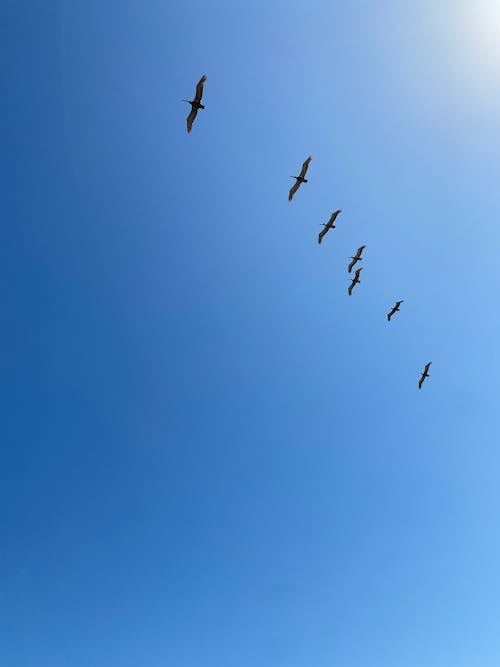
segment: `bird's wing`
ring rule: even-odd
[[[333,225],[334,222],[339,214],[340,214],[341,210],[338,210],[333,213],[332,214],[329,222]]]
[[[312,159],[312,158],[310,155],[304,162],[301,169],[300,176],[302,178],[304,178],[308,168],[309,164]]]
[[[354,284],[354,280],[349,287],[348,290],[349,297],[350,295],[351,297],[353,288]]]
[[[393,309],[391,309],[391,311],[387,314],[387,318],[389,322],[390,321],[392,316],[394,313]]]
[[[323,227],[323,228],[320,232],[318,236],[318,242],[320,245],[323,238],[327,231],[326,227]]]
[[[294,185],[292,187],[289,192],[288,200],[291,201],[294,195],[300,186],[300,182],[298,181],[296,181]]]
[[[423,383],[424,380],[423,377],[421,377],[418,384],[419,389],[421,389],[421,387]]]
[[[352,269],[355,264],[357,260],[356,259],[352,259],[352,260],[348,266],[348,272],[351,273]]]
[[[362,255],[363,249],[367,246],[363,245],[359,247],[356,254],[358,256],[361,258],[361,253]]]
[[[427,363],[425,367],[425,371],[423,372],[428,373],[428,371],[432,362],[428,362],[430,363]]]
[[[203,90],[204,84],[207,78],[204,74],[198,83],[196,87],[196,90],[195,101],[199,103],[201,100],[203,94]]]
[[[192,128],[193,123],[197,115],[197,109],[193,107],[192,107],[190,112],[187,118],[187,132],[190,133]]]
[[[361,273],[362,268],[360,268],[356,270],[355,275],[355,279],[359,279],[360,271]]]

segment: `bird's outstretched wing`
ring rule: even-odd
[[[361,255],[363,251],[366,246],[367,245],[363,245],[359,247],[356,253],[356,256],[360,259],[361,259]]]
[[[207,78],[206,75],[203,75],[198,83],[196,87],[195,101],[199,103],[200,103],[201,99],[202,99],[203,91],[204,84]]]
[[[353,288],[355,283],[354,278],[350,285],[348,289],[348,293],[350,297],[352,294]]]
[[[359,277],[361,270],[362,272],[362,267],[358,269],[355,272],[355,280],[358,281],[359,281]]]
[[[301,169],[300,176],[302,178],[304,178],[308,169],[309,164],[312,159],[312,156],[309,156],[304,162]]]
[[[292,201],[292,199],[294,195],[299,188],[300,186],[300,182],[296,180],[295,184],[292,187],[289,192],[288,201]]]
[[[353,258],[349,265],[348,266],[348,272],[351,273],[352,269],[358,260],[356,259],[358,258]]]
[[[341,210],[338,210],[333,213],[332,214],[330,219],[328,223],[329,225],[333,226],[333,224],[338,216],[341,212]]]
[[[391,319],[391,318],[395,312],[395,308],[392,308],[390,312],[387,314],[387,318],[389,322]]]
[[[432,362],[430,362],[426,364],[424,372],[426,373],[424,374],[428,374],[429,369]]]
[[[321,244],[323,238],[327,232],[328,231],[326,226],[323,226],[323,228],[320,232],[318,236],[318,243]]]
[[[197,115],[197,110],[193,105],[187,119],[187,132],[190,133],[192,128],[193,123]]]
[[[422,375],[420,379],[418,384],[418,388],[421,389],[424,379],[424,375]]]

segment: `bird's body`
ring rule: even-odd
[[[362,271],[362,267],[355,271],[355,275],[351,282],[350,287],[349,285],[348,292],[349,296],[353,295],[352,294],[353,289],[355,285],[361,282],[359,278],[360,272]]]
[[[296,180],[295,184],[292,187],[289,192],[288,200],[291,201],[294,195],[302,183],[306,183],[308,182],[305,177],[309,164],[312,159],[312,156],[309,156],[304,162],[299,176],[291,176],[291,178],[295,178]]]
[[[424,370],[422,373],[418,384],[418,388],[421,389],[422,385],[426,378],[430,376],[428,372],[430,366],[432,362],[428,362],[425,366]]]
[[[196,89],[195,98],[192,100],[181,100],[187,102],[191,105],[191,110],[187,118],[187,132],[190,133],[192,128],[193,123],[197,115],[199,109],[205,109],[205,106],[201,102],[203,91],[204,84],[207,78],[204,74],[197,84]]]
[[[401,301],[397,301],[396,303],[387,315],[388,322],[389,321],[390,321],[393,315],[400,310],[400,306],[402,302],[403,304],[403,300],[399,300]]]
[[[341,212],[341,210],[336,210],[331,216],[328,222],[323,224],[323,228],[318,236],[318,243],[321,244],[322,240],[325,235],[330,229],[334,229],[335,227],[334,223],[337,217]]]
[[[362,259],[361,254],[362,256],[363,249],[367,246],[363,245],[361,246],[360,246],[356,252],[355,256],[351,256],[350,259],[352,260],[348,266],[348,272],[351,273],[352,269],[356,263]]]

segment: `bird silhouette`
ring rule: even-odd
[[[422,385],[426,378],[430,376],[428,372],[430,366],[432,362],[428,362],[425,366],[423,373],[422,371],[421,377],[418,384],[418,388],[421,389]]]
[[[399,301],[396,302],[396,303],[387,315],[388,322],[389,321],[390,321],[393,315],[400,310],[400,305],[405,301],[401,300]]]
[[[362,267],[355,271],[355,275],[351,282],[350,287],[349,285],[348,292],[349,296],[353,295],[352,294],[353,289],[355,285],[361,282],[359,278],[360,272],[362,271]]]
[[[362,259],[361,254],[362,256],[363,249],[367,246],[365,245],[361,245],[356,252],[355,256],[351,256],[350,259],[352,260],[348,266],[348,272],[351,273],[352,269],[356,263]]]
[[[302,166],[301,171],[299,176],[291,176],[291,178],[295,178],[296,180],[295,184],[292,187],[289,192],[288,200],[291,201],[294,195],[302,183],[306,183],[308,182],[305,176],[308,169],[309,164],[312,159],[312,156],[309,156],[304,162]]]
[[[183,99],[183,100],[191,105],[191,110],[186,120],[187,124],[187,132],[190,133],[192,128],[193,123],[197,115],[199,109],[205,109],[205,106],[201,102],[202,97],[203,93],[204,84],[207,78],[204,74],[197,84],[196,89],[195,97],[192,101]]]
[[[321,244],[323,238],[330,229],[334,229],[335,227],[334,223],[337,217],[341,212],[341,210],[336,210],[331,216],[328,222],[323,224],[323,228],[318,236],[318,243]]]

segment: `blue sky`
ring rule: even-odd
[[[212,2],[3,0],[0,42],[4,67],[2,163],[2,296],[0,512],[0,662],[11,667],[121,666],[290,667],[499,667],[500,529],[498,392],[500,319],[496,307],[500,285],[498,167],[500,119],[500,6],[495,2],[330,2]],[[185,131],[186,103],[202,73],[206,73],[205,104],[189,136]],[[362,282],[348,298],[347,257],[366,243]],[[288,204],[289,177],[311,153],[310,180]],[[336,229],[317,245],[319,227],[337,207],[343,210]],[[397,298],[406,300],[390,325],[384,316]],[[418,374],[431,359],[431,376],[419,393]]]

